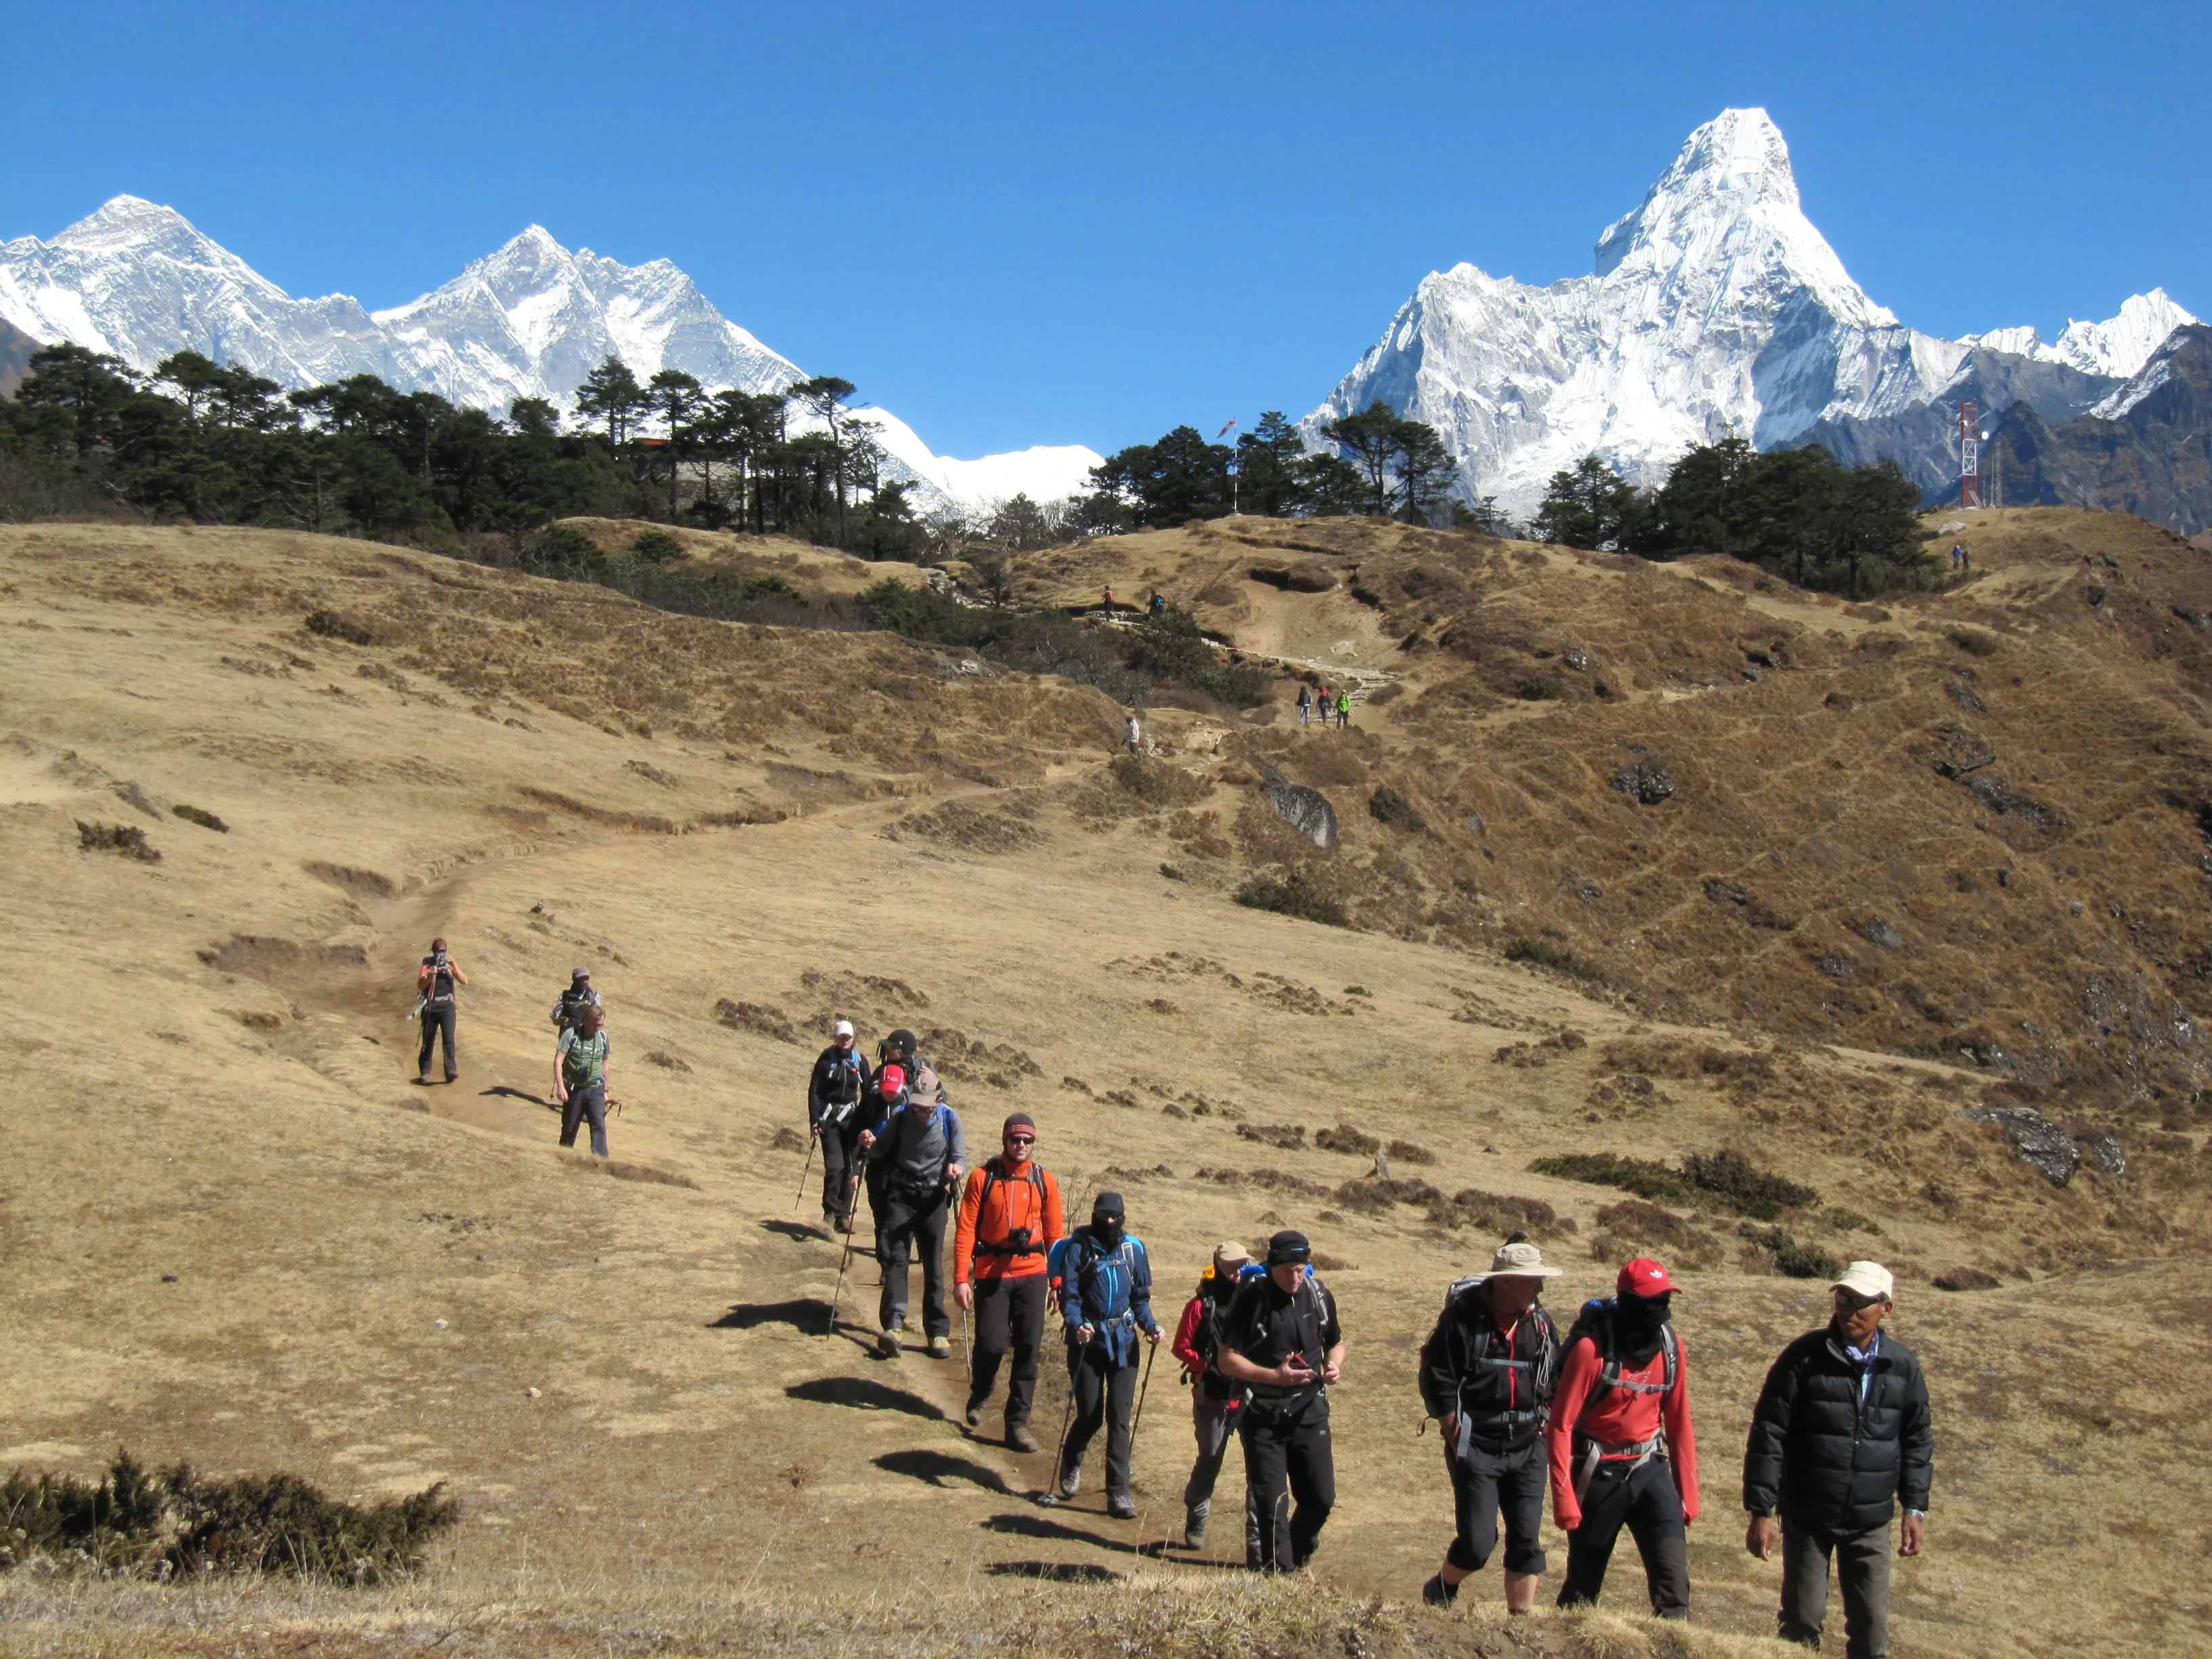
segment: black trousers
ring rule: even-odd
[[[445,1079],[451,1084],[459,1075],[456,1050],[457,1006],[452,1001],[425,1006],[421,1016],[422,1040],[418,1060],[418,1075],[427,1077],[434,1044],[442,1037]]]
[[[604,1083],[595,1083],[571,1088],[563,1112],[560,1145],[563,1147],[574,1146],[580,1123],[589,1122],[591,1151],[602,1158],[609,1154],[606,1130],[606,1100]]]
[[[1239,1429],[1246,1464],[1249,1511],[1257,1519],[1257,1554],[1247,1564],[1260,1571],[1290,1571],[1301,1566],[1312,1555],[1334,1501],[1334,1465],[1326,1394],[1317,1388],[1302,1401],[1253,1400],[1243,1408]]]
[[[1017,1278],[996,1278],[974,1280],[975,1325],[969,1402],[971,1407],[982,1403],[993,1392],[1001,1362],[1011,1348],[1013,1360],[1009,1374],[1006,1421],[1009,1428],[1030,1421],[1035,1396],[1046,1319],[1047,1276],[1040,1272]]]
[[[1473,1446],[1463,1461],[1447,1445],[1446,1456],[1455,1498],[1455,1534],[1446,1558],[1453,1567],[1469,1572],[1481,1570],[1497,1547],[1502,1510],[1506,1547],[1503,1569],[1509,1573],[1541,1574],[1548,1562],[1540,1541],[1540,1526],[1548,1484],[1548,1461],[1541,1435],[1517,1449],[1488,1453]]]
[[[1095,1339],[1090,1344],[1068,1344],[1071,1384],[1074,1398],[1074,1416],[1060,1455],[1061,1470],[1080,1463],[1092,1438],[1103,1424],[1107,1427],[1106,1489],[1109,1498],[1127,1498],[1129,1491],[1133,1409],[1139,1367],[1133,1362],[1115,1366],[1108,1359],[1103,1342]]]
[[[819,1141],[823,1170],[822,1203],[824,1212],[839,1231],[846,1231],[857,1196],[849,1188],[860,1176],[862,1159],[858,1143],[858,1111],[856,1108],[843,1124],[832,1121],[823,1124]]]
[[[1582,1524],[1570,1534],[1566,1579],[1557,1601],[1561,1607],[1598,1602],[1618,1534],[1625,1523],[1635,1539],[1643,1560],[1652,1610],[1661,1619],[1686,1619],[1688,1615],[1690,1589],[1681,1502],[1667,1459],[1657,1455],[1631,1468],[1625,1462],[1599,1464],[1583,1498]]]
[[[946,1189],[940,1185],[916,1196],[887,1188],[879,1216],[877,1255],[884,1273],[878,1317],[884,1330],[903,1322],[908,1309],[909,1255],[919,1255],[924,1275],[923,1322],[929,1337],[949,1337],[951,1325],[945,1305],[944,1241],[949,1211]]]

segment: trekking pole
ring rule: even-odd
[[[970,1310],[963,1306],[962,1313],[963,1346],[963,1365],[966,1370],[971,1395],[974,1389],[975,1376],[970,1334]]]
[[[1148,1344],[1148,1352],[1137,1402],[1133,1416],[1131,1429],[1131,1456],[1133,1462],[1133,1452],[1137,1431],[1140,1422],[1151,1370],[1158,1352],[1158,1342]]]
[[[815,1146],[818,1137],[811,1135],[803,1164],[800,1181],[794,1196],[794,1212],[803,1199]]]
[[[825,1334],[834,1334],[838,1308],[842,1300],[842,1288],[845,1280],[854,1248],[857,1218],[857,1194],[858,1180],[856,1176],[847,1185],[848,1212],[845,1243],[836,1290],[830,1307]]]

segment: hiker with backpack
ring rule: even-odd
[[[416,1084],[426,1085],[429,1083],[428,1069],[434,1042],[442,1039],[445,1081],[449,1085],[457,1081],[457,987],[469,984],[467,977],[449,954],[447,942],[441,936],[432,940],[431,953],[423,958],[417,973],[418,1004],[422,1036]]]
[[[839,1234],[848,1232],[853,1225],[855,1194],[860,1174],[863,1102],[875,1079],[867,1061],[857,1049],[852,1022],[839,1018],[832,1025],[833,1043],[818,1056],[809,1076],[807,1108],[811,1137],[820,1145],[823,1165],[822,1196],[823,1221]]]
[[[1235,1437],[1248,1394],[1244,1385],[1229,1379],[1217,1366],[1220,1334],[1231,1303],[1247,1276],[1257,1277],[1261,1271],[1242,1244],[1228,1241],[1218,1245],[1192,1298],[1186,1305],[1171,1342],[1171,1352],[1182,1363],[1193,1389],[1193,1417],[1199,1451],[1183,1493],[1186,1513],[1185,1546],[1194,1550],[1204,1547],[1214,1491],[1230,1440]],[[1248,1560],[1258,1555],[1257,1516],[1247,1505],[1246,1540]]]
[[[1297,701],[1298,725],[1303,727],[1310,723],[1315,702],[1313,688],[1310,685],[1301,684]]]
[[[1348,687],[1339,690],[1336,701],[1337,722],[1340,730],[1348,728],[1351,718],[1352,701]]]
[[[1542,1437],[1561,1359],[1559,1334],[1540,1297],[1544,1281],[1564,1271],[1544,1263],[1539,1247],[1516,1236],[1496,1251],[1490,1271],[1452,1285],[1437,1326],[1420,1352],[1419,1389],[1429,1415],[1439,1420],[1455,1500],[1455,1534],[1440,1571],[1424,1585],[1423,1600],[1432,1606],[1452,1606],[1462,1580],[1483,1567],[1498,1543],[1501,1508],[1505,1537],[1504,1591],[1509,1616],[1526,1616],[1534,1609],[1538,1578],[1547,1565],[1540,1534],[1549,1469]]]
[[[878,1217],[876,1255],[882,1270],[878,1350],[884,1358],[898,1358],[908,1305],[910,1255],[920,1255],[924,1277],[923,1323],[932,1358],[949,1358],[951,1323],[944,1298],[943,1255],[950,1196],[965,1172],[967,1152],[958,1115],[945,1100],[935,1073],[918,1064],[910,1081],[902,1066],[890,1062],[879,1074],[878,1093],[889,1115],[858,1136],[861,1149],[883,1171],[883,1206]]]
[[[572,1148],[580,1124],[588,1120],[592,1155],[605,1158],[609,1154],[606,1130],[606,1084],[611,1042],[602,1029],[602,1010],[593,1006],[583,1009],[577,1024],[562,1034],[556,1054],[554,1080],[556,1098],[563,1109],[560,1146]]]
[[[1116,1519],[1134,1519],[1137,1512],[1129,1494],[1133,1436],[1132,1411],[1138,1387],[1138,1335],[1156,1345],[1164,1334],[1151,1305],[1152,1274],[1143,1242],[1125,1231],[1126,1212],[1120,1194],[1102,1192],[1093,1202],[1091,1218],[1052,1253],[1059,1274],[1074,1417],[1059,1451],[1054,1489],[1063,1500],[1076,1496],[1087,1447],[1103,1424],[1107,1429],[1106,1486],[1109,1515]]]
[[[1005,1415],[1005,1442],[1016,1451],[1035,1452],[1040,1446],[1029,1427],[1047,1318],[1048,1254],[1066,1231],[1059,1182],[1035,1159],[1036,1124],[1029,1113],[1016,1110],[1004,1121],[1001,1152],[968,1176],[954,1237],[954,1293],[963,1310],[975,1312],[975,1334],[964,1418],[969,1427],[978,1426],[1004,1357],[1012,1352]]]
[[[1689,1403],[1686,1348],[1669,1322],[1674,1285],[1662,1263],[1640,1256],[1620,1267],[1614,1297],[1586,1302],[1567,1338],[1547,1435],[1555,1520],[1569,1535],[1568,1571],[1557,1603],[1563,1607],[1597,1603],[1619,1532],[1626,1524],[1640,1550],[1653,1612],[1662,1619],[1686,1619],[1690,1596],[1685,1528],[1699,1514],[1694,1437]]]
[[[879,1042],[876,1075],[865,1091],[858,1119],[864,1128],[877,1128],[896,1110],[896,1103],[885,1102],[882,1085],[884,1069],[897,1066],[902,1080],[927,1065],[918,1058],[918,1041],[911,1030],[898,1027]],[[884,1228],[885,1166],[878,1160],[861,1159],[861,1179],[869,1203],[873,1231],[879,1242]],[[940,1087],[938,1097],[942,1102],[945,1097]]]
[[[1257,1519],[1257,1540],[1247,1564],[1261,1571],[1297,1571],[1310,1561],[1335,1498],[1327,1386],[1341,1377],[1346,1345],[1333,1296],[1312,1273],[1310,1244],[1304,1234],[1286,1229],[1270,1237],[1264,1273],[1243,1283],[1229,1306],[1215,1362],[1224,1376],[1249,1389],[1238,1427],[1246,1462],[1248,1511]]]
[[[1893,1305],[1893,1277],[1878,1263],[1854,1261],[1833,1285],[1830,1323],[1793,1341],[1771,1366],[1754,1410],[1745,1462],[1743,1504],[1751,1515],[1746,1547],[1759,1560],[1771,1560],[1778,1540],[1784,1553],[1779,1631],[1782,1639],[1818,1649],[1827,1607],[1832,1555],[1844,1601],[1847,1659],[1886,1659],[1891,1570],[1890,1522],[1898,1506],[1905,1510],[1898,1555],[1920,1554],[1931,1486],[1934,1441],[1925,1377],[1913,1352],[1880,1328]]]
[[[573,969],[570,984],[559,994],[550,1017],[556,1028],[556,1036],[578,1025],[582,1010],[586,1007],[602,1008],[601,998],[591,984],[591,971],[587,965],[579,964]]]

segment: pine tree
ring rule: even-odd
[[[1307,505],[1307,492],[1297,471],[1306,452],[1298,429],[1279,411],[1265,411],[1255,428],[1238,439],[1236,446],[1237,483],[1236,503],[1242,513],[1275,517],[1288,516],[1301,511]]]
[[[592,371],[577,391],[575,402],[579,416],[598,419],[605,426],[610,450],[618,457],[634,421],[645,403],[645,393],[626,365],[611,355],[599,368]]]
[[[676,518],[678,482],[682,458],[690,438],[689,424],[702,404],[702,386],[696,378],[683,371],[665,368],[657,372],[647,383],[644,399],[665,425],[669,489],[668,515]]]
[[[1371,403],[1366,410],[1342,416],[1322,425],[1322,435],[1349,453],[1347,459],[1360,470],[1369,486],[1365,510],[1375,517],[1389,517],[1399,498],[1391,479],[1392,464],[1401,453],[1400,418],[1393,406],[1378,400]]]
[[[848,541],[846,474],[843,460],[843,434],[840,426],[840,416],[847,413],[843,406],[857,390],[854,384],[837,376],[818,376],[790,387],[789,396],[826,425],[830,447],[836,453],[836,497],[838,520],[838,545],[844,546]]]
[[[1638,493],[1599,456],[1587,454],[1572,471],[1555,472],[1534,522],[1539,538],[1562,545],[1592,550],[1619,549],[1634,536],[1643,519]]]
[[[1458,465],[1434,428],[1418,421],[1402,418],[1396,422],[1393,439],[1396,448],[1395,464],[1398,477],[1397,494],[1402,517],[1409,523],[1425,525],[1433,523],[1459,482]]]

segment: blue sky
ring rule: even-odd
[[[295,295],[350,291],[374,308],[414,298],[532,222],[626,262],[674,258],[731,317],[811,372],[843,374],[943,453],[967,455],[1048,441],[1116,447],[1168,427],[1311,408],[1382,330],[1424,273],[1462,260],[1540,283],[1587,271],[1596,233],[1636,202],[1691,129],[1729,105],[1764,104],[1790,139],[1808,210],[1869,292],[1916,326],[1941,333],[2110,314],[2126,295],[2160,283],[2200,315],[2212,312],[2212,125],[2204,121],[2212,5],[1434,4],[868,3],[190,4],[9,0],[0,26],[11,89],[0,104],[0,236],[49,235],[120,191],[165,201]]]

